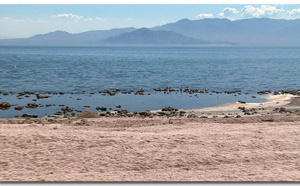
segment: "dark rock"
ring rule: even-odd
[[[65,106],[67,107],[63,107],[60,109],[64,112],[63,113],[71,112],[75,109],[72,107]]]
[[[189,118],[196,118],[198,117],[194,114],[190,114],[186,117]]]
[[[117,105],[116,108],[121,108],[121,105]]]
[[[3,110],[8,110],[11,106],[12,105],[8,102],[4,102],[0,103],[0,109]]]
[[[37,94],[35,92],[27,91],[25,91],[24,94],[32,95]]]
[[[225,94],[233,94],[238,93],[240,96],[241,92],[240,94],[241,90],[237,90],[235,91],[224,91]]]
[[[63,113],[59,111],[55,113],[53,114],[55,115],[63,115]]]
[[[267,91],[262,91],[256,92],[260,95],[265,94],[268,94],[272,92],[269,90],[265,90]]]
[[[246,102],[244,101],[238,101],[239,103],[246,104]]]
[[[107,108],[103,107],[96,107],[96,110],[107,111]]]
[[[287,109],[283,107],[282,106],[279,110],[279,112],[287,112]]]
[[[17,110],[22,110],[23,108],[23,106],[18,106],[13,109]]]
[[[43,99],[51,97],[49,96],[45,96],[38,94],[36,94],[37,99]]]
[[[179,110],[169,106],[164,108],[163,107],[162,111],[177,111]]]
[[[38,115],[32,115],[28,114],[24,114],[20,117],[31,118],[38,118]]]
[[[152,113],[148,111],[144,112],[139,112],[138,114],[143,117],[147,117],[152,116]]]
[[[27,108],[37,108],[38,106],[38,104],[37,104],[33,102],[34,103],[28,103],[26,107]]]

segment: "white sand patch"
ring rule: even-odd
[[[233,111],[238,110],[238,107],[253,108],[264,108],[282,106],[290,103],[291,99],[292,98],[296,96],[288,94],[284,94],[282,95],[270,95],[267,97],[266,98],[266,102],[258,103],[239,103],[241,102],[230,103],[214,107],[211,107],[199,109],[190,110],[190,111],[201,112],[220,111]]]

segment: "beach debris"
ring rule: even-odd
[[[8,102],[4,102],[0,103],[0,109],[3,110],[8,110],[11,106],[12,105]]]

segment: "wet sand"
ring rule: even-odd
[[[264,105],[255,105],[248,103],[236,103],[222,107],[188,111],[184,117],[115,117],[81,118],[4,119],[0,121],[0,158],[0,181],[300,181],[300,103],[299,99],[288,96],[271,97]],[[193,113],[195,117],[187,117]]]

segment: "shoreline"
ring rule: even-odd
[[[39,123],[50,120],[76,120],[92,118],[157,118],[155,117],[162,118],[240,118],[253,116],[273,116],[285,114],[295,115],[300,114],[300,97],[295,95],[287,94],[283,94],[281,95],[270,95],[267,97],[265,102],[257,103],[244,102],[239,102],[229,103],[214,107],[210,107],[198,109],[177,109],[170,107],[166,107],[160,110],[155,110],[140,112],[129,112],[126,110],[120,110],[101,112],[97,113],[90,111],[78,112],[80,113],[69,115],[66,110],[65,114],[57,115],[52,115],[39,118],[29,116],[25,117],[18,117],[12,118],[0,119],[0,123],[7,123],[12,121],[17,120],[21,123],[27,121],[30,119]],[[67,110],[69,107],[62,107]]]
[[[152,92],[147,92],[142,89],[135,91],[123,91],[119,89],[87,93],[83,92],[79,94],[67,94],[63,92],[52,93],[48,92],[41,94],[34,92],[21,92],[17,94],[11,94],[0,91],[0,112],[2,118],[35,118],[52,117],[56,118],[65,117],[75,117],[82,112],[90,111],[96,113],[100,116],[112,117],[113,116],[158,116],[185,116],[189,113],[195,115],[202,116],[198,113],[217,112],[222,112],[237,111],[238,107],[252,108],[256,109],[275,106],[275,101],[277,106],[287,104],[290,97],[300,96],[300,90],[270,91],[260,91],[255,94],[249,94],[240,90],[232,91],[225,91],[221,92],[195,89],[175,89],[167,87],[165,88],[154,88]],[[159,112],[166,108],[166,111],[174,112],[181,111],[181,113],[173,114],[164,114]],[[268,96],[267,101],[261,102],[266,96]],[[211,108],[210,105],[216,105]],[[117,95],[117,98],[112,98]]]
[[[154,181],[300,181],[299,168],[300,154],[298,149],[300,138],[299,132],[300,120],[300,98],[288,95],[280,96],[280,95],[270,97],[264,104],[236,103],[221,106],[222,110],[211,109],[207,112],[196,110],[188,111],[182,116],[174,115],[170,116],[146,115],[140,115],[129,117],[125,115],[105,116],[101,117],[90,113],[89,117],[60,117],[0,119],[0,145],[3,149],[0,153],[1,159],[0,180],[5,182],[14,181]],[[183,110],[176,111],[153,111],[160,113],[179,113]]]

